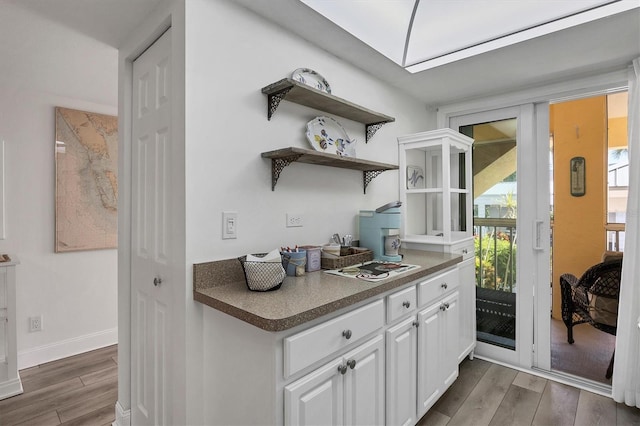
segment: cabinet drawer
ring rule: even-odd
[[[420,283],[418,285],[419,306],[422,307],[430,303],[439,297],[448,293],[459,286],[458,268],[454,268],[438,275],[437,276],[431,277]]]
[[[372,303],[284,339],[284,370],[285,378],[333,353],[357,341],[378,329],[384,325],[384,304],[382,299]]]
[[[409,313],[417,306],[417,292],[415,286],[412,286],[387,296],[387,322],[391,323]]]
[[[454,244],[451,247],[451,253],[454,254],[461,255],[464,260],[470,259],[474,257],[474,239],[469,240]]]

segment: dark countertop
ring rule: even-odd
[[[283,331],[402,286],[410,282],[427,276],[455,265],[462,261],[462,257],[454,254],[405,249],[403,263],[417,265],[421,267],[377,282],[369,282],[353,278],[347,278],[325,273],[324,271],[308,272],[302,277],[286,277],[280,289],[269,292],[256,292],[248,290],[240,264],[236,259],[194,264],[194,299],[202,303],[267,331]]]

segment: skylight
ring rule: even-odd
[[[421,0],[299,0],[314,10],[410,72],[414,73],[544,35],[639,7],[640,1],[634,0]]]

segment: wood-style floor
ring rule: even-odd
[[[19,425],[45,426],[52,425],[110,425],[115,419],[115,405],[117,398],[117,345],[104,348],[19,371],[25,393],[0,401],[0,426]]]
[[[494,425],[537,425],[552,426],[573,425],[578,426],[601,425],[605,426],[622,425],[640,425],[640,410],[616,403],[611,399],[475,358],[471,361],[467,359],[461,364],[459,377],[437,403],[420,421],[418,425],[471,425],[475,426]],[[20,371],[24,390],[23,394],[0,401],[0,425],[33,425],[37,426],[58,425],[107,425],[113,423],[117,396],[117,345],[104,348]]]
[[[444,395],[420,421],[419,426],[462,425],[471,425],[475,426],[498,425],[584,426],[595,425],[609,426],[620,425],[640,425],[640,409],[628,407],[623,404],[615,403],[612,399],[482,360],[476,358],[472,361],[467,359],[461,363],[459,377]]]

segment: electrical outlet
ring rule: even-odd
[[[237,212],[229,211],[225,211],[222,215],[223,219],[222,220],[222,239],[237,239]]]
[[[303,225],[303,216],[300,214],[287,213],[286,216],[286,226],[289,227],[302,227]]]
[[[32,332],[37,332],[42,331],[43,328],[42,315],[31,317],[29,319],[29,331]]]

